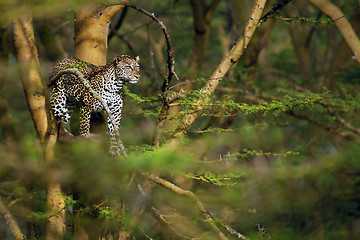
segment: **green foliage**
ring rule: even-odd
[[[219,186],[230,186],[238,184],[238,183],[246,178],[246,173],[239,173],[231,172],[233,173],[223,174],[217,175],[211,172],[207,171],[207,172],[194,173],[190,173],[186,175],[186,177],[192,179],[205,182],[206,183],[213,184]]]
[[[140,152],[138,151],[130,153],[127,159],[127,164],[123,167],[128,171],[136,170],[159,171],[163,170],[180,171],[186,169],[191,168],[194,162],[193,155],[188,153],[182,152],[175,148],[171,147],[162,147],[162,148],[151,151]]]
[[[88,63],[84,62],[79,62],[77,63],[71,63],[69,64],[69,68],[76,68],[80,70],[80,71],[85,69],[88,68]]]

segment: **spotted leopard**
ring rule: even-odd
[[[91,113],[98,112],[104,110],[102,103],[93,96],[86,88],[81,80],[75,74],[67,74],[57,77],[58,73],[63,70],[70,68],[77,68],[89,82],[92,89],[105,101],[109,108],[111,114],[115,120],[117,126],[114,126],[109,118],[107,120],[110,137],[112,142],[111,147],[114,147],[115,135],[115,127],[118,129],[120,126],[121,115],[123,104],[123,85],[128,82],[136,84],[139,79],[139,57],[133,58],[126,55],[122,55],[115,58],[110,62],[104,66],[97,67],[91,64],[75,58],[65,58],[56,63],[49,78],[50,98],[50,102],[54,115],[59,122],[62,121],[67,124],[75,107],[80,105],[80,135],[85,136],[90,135],[90,117]],[[111,153],[118,154],[119,149],[109,149]]]

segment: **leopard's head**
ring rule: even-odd
[[[120,80],[125,82],[136,83],[138,82],[140,76],[139,71],[140,66],[139,63],[140,59],[138,55],[135,59],[127,55],[122,55],[120,56],[119,56],[114,59],[115,69],[116,78]]]

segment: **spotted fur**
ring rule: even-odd
[[[49,79],[50,97],[50,102],[54,115],[58,121],[62,120],[67,124],[75,107],[80,105],[80,135],[85,136],[90,135],[90,117],[91,113],[104,110],[103,105],[96,99],[92,95],[85,87],[81,80],[76,76],[72,74],[67,74],[56,79],[57,74],[62,70],[69,68],[77,68],[89,82],[93,90],[106,102],[115,121],[117,130],[120,125],[122,106],[123,108],[123,86],[126,82],[135,83],[139,80],[139,57],[133,58],[126,55],[122,55],[115,58],[105,66],[97,67],[96,66],[74,58],[65,58],[56,63]],[[114,140],[115,136],[114,127],[108,117],[108,127],[111,138]]]

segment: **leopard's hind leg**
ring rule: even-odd
[[[53,112],[54,115],[58,122],[59,130],[59,136],[73,136],[65,130],[65,128],[69,121],[71,116],[71,114],[74,108],[74,104],[69,104],[68,98],[64,92],[65,91],[59,90],[55,90],[55,89],[51,92],[50,97],[50,102]]]

